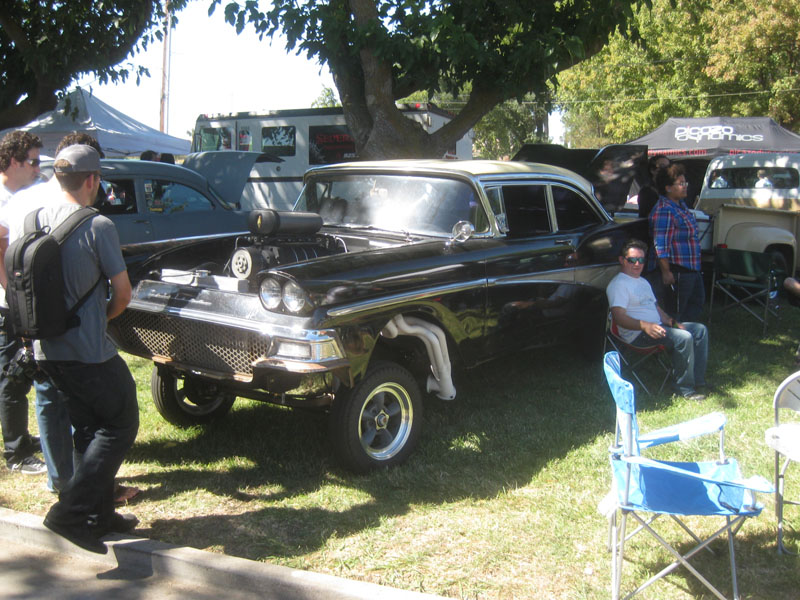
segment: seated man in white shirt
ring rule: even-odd
[[[612,279],[607,288],[607,295],[611,312],[623,341],[640,348],[663,344],[671,353],[675,378],[674,386],[678,394],[693,400],[703,400],[706,396],[697,390],[706,386],[705,376],[708,350],[708,334],[706,326],[699,323],[678,323],[658,306],[650,284],[641,276],[646,260],[647,245],[638,240],[631,240],[623,246],[620,257],[621,271]]]

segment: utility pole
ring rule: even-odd
[[[162,81],[160,101],[160,132],[167,132],[169,114],[169,77],[171,58],[171,5],[169,0],[164,0],[164,10],[166,14],[164,35],[163,42],[162,69]]]

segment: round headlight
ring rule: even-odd
[[[260,298],[262,303],[267,309],[272,310],[276,309],[280,305],[282,292],[281,287],[277,280],[270,278],[265,278],[260,285]]]
[[[303,309],[306,303],[304,292],[300,286],[293,282],[290,281],[284,285],[282,298],[284,306],[291,312],[297,313]]]

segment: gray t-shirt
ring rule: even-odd
[[[106,310],[108,294],[108,279],[126,270],[126,266],[120,248],[118,235],[114,224],[106,216],[98,215],[83,224],[60,246],[66,293],[67,306],[72,307],[95,283],[102,276],[100,283],[78,312],[80,325],[69,330],[61,337],[35,341],[34,352],[37,360],[79,361],[85,363],[102,363],[112,358],[117,353],[116,348],[107,335],[107,323]],[[54,228],[81,206],[73,203],[64,202],[43,208],[39,215],[39,223]]]

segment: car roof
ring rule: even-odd
[[[102,176],[115,175],[141,176],[142,175],[194,182],[196,186],[207,187],[207,179],[202,175],[190,169],[177,165],[159,162],[133,159],[102,159],[101,164]]]
[[[709,165],[708,171],[716,169],[741,167],[745,168],[750,167],[782,167],[793,166],[800,169],[800,153],[749,153],[744,154],[724,156],[713,158]]]
[[[158,177],[192,184],[204,190],[208,185],[208,181],[204,176],[197,172],[179,165],[135,159],[101,159],[101,177],[116,176],[144,176]],[[42,160],[41,166],[43,171],[49,174],[52,170],[53,159]]]
[[[356,171],[388,171],[428,173],[444,173],[482,179],[494,179],[495,177],[524,176],[532,175],[570,179],[590,191],[592,186],[586,179],[574,172],[560,167],[543,164],[517,161],[482,160],[409,159],[401,160],[367,161],[332,164],[312,169],[307,174],[341,170]]]

